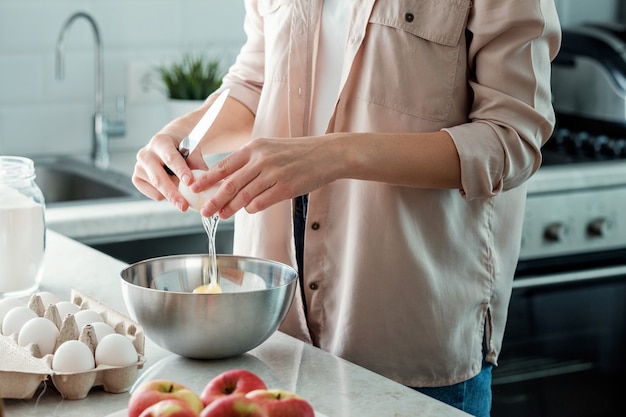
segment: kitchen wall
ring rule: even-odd
[[[88,154],[91,148],[91,130],[94,105],[94,39],[86,20],[75,21],[65,39],[66,65],[65,81],[55,80],[55,45],[63,24],[75,11],[84,11],[92,15],[98,23],[104,49],[104,92],[106,113],[113,118],[116,96],[126,96],[127,133],[124,138],[111,138],[111,151],[135,150],[148,141],[151,135],[168,121],[169,114],[164,95],[156,88],[146,88],[146,74],[152,73],[155,66],[179,57],[185,52],[203,51],[221,60],[225,69],[232,63],[245,38],[242,26],[244,13],[243,1],[231,0],[0,0],[0,154],[30,155],[41,154]]]
[[[168,121],[169,113],[164,96],[156,88],[147,88],[142,81],[156,65],[181,56],[185,51],[203,51],[220,58],[226,68],[233,60],[245,38],[242,28],[243,14],[243,0],[0,0],[0,154],[34,155],[39,154],[88,154],[91,148],[91,118],[94,106],[94,71],[93,38],[86,21],[75,21],[66,39],[66,76],[63,82],[55,80],[54,71],[55,44],[62,26],[68,17],[76,11],[87,11],[97,20],[104,45],[104,82],[105,110],[112,117],[116,96],[126,96],[127,133],[124,138],[111,138],[111,151],[135,150],[147,142],[152,134]],[[612,20],[616,14],[618,0],[556,0],[564,26],[591,19]]]
[[[578,24],[587,21],[613,21],[617,19],[619,6],[624,1],[616,0],[555,0],[562,26],[566,27]]]

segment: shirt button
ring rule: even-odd
[[[404,17],[405,17],[405,21],[411,23],[409,22],[413,22],[415,18],[413,13],[407,12]]]
[[[317,283],[310,283],[309,286],[310,289],[314,291],[318,289],[319,287]]]
[[[311,228],[314,230],[318,230],[320,228],[320,224],[318,222],[314,222],[313,224],[312,222]]]

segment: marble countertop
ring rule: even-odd
[[[200,392],[209,379],[228,369],[246,368],[260,375],[269,386],[295,391],[309,401],[317,411],[329,417],[367,416],[432,417],[460,417],[466,414],[367,370],[297,340],[278,331],[270,339],[250,352],[235,358],[209,361],[190,360],[161,349],[147,337],[145,345],[145,364],[136,383],[161,377],[171,378]],[[40,290],[52,292],[68,300],[72,288],[96,298],[123,313],[127,312],[122,297],[119,274],[126,264],[53,231],[48,231],[44,278]],[[5,399],[5,412],[7,417],[61,416],[66,417],[105,416],[125,409],[130,393],[109,394],[96,387],[82,400],[66,400],[50,385],[37,391],[32,399],[26,400]]]

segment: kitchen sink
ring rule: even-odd
[[[35,165],[36,177],[35,181],[43,193],[47,207],[68,204],[74,204],[92,202],[117,202],[129,200],[137,200],[145,197],[133,186],[130,176],[108,170],[102,170],[89,163],[68,157],[47,157],[43,158],[33,158]]]

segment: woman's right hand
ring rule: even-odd
[[[158,133],[150,140],[148,144],[138,151],[137,158],[132,179],[133,183],[140,192],[152,199],[158,201],[166,199],[176,206],[181,211],[186,211],[189,207],[188,203],[178,190],[178,185],[180,181],[189,186],[193,179],[192,171],[188,163],[195,162],[199,167],[204,163],[199,152],[194,152],[186,161],[180,154],[177,147],[181,139],[175,138],[170,134]],[[173,175],[168,173],[165,167],[169,168]]]
[[[241,102],[229,97],[219,115],[200,145],[185,160],[178,151],[178,146],[182,140],[192,129],[214,99],[209,98],[203,105],[194,111],[174,120],[165,126],[161,131],[151,138],[148,144],[139,150],[132,179],[133,183],[140,192],[152,199],[158,201],[166,199],[176,206],[179,210],[184,212],[189,208],[189,204],[178,190],[178,185],[180,181],[187,185],[191,185],[193,178],[192,169],[208,169],[201,153],[222,153],[236,149],[249,140],[254,118],[253,113]],[[164,167],[168,167],[174,175],[169,175]]]

